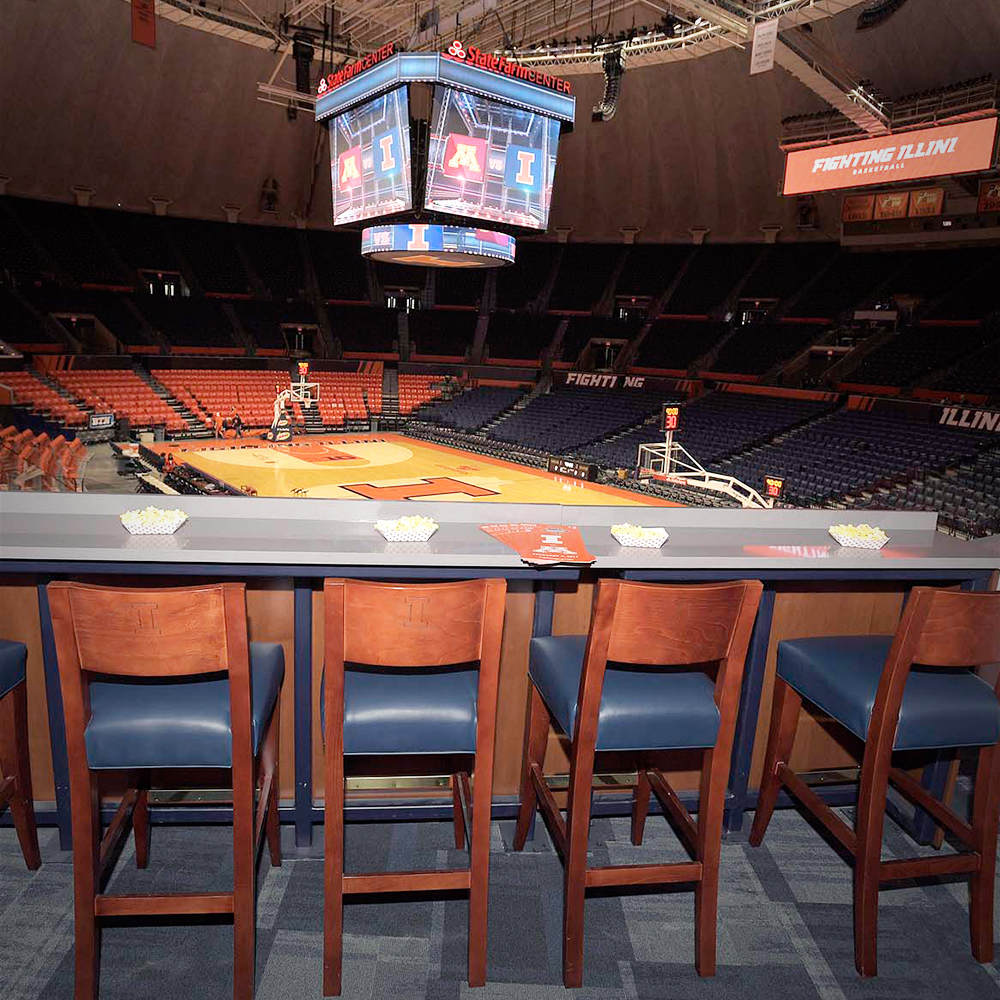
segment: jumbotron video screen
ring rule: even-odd
[[[412,209],[409,120],[407,87],[402,86],[335,117],[330,124],[331,167],[333,202],[333,223],[337,225],[398,213]]]
[[[547,229],[558,148],[559,122],[554,119],[453,88],[437,86],[434,94],[424,206],[428,210],[537,230]]]

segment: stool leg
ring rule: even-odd
[[[631,840],[633,845],[638,846],[642,844],[645,823],[648,812],[651,790],[647,772],[640,769],[637,773],[637,783],[633,793],[633,797],[631,821]]]
[[[324,877],[324,951],[323,996],[339,996],[341,992],[342,960],[343,886],[344,840],[344,766],[341,740],[331,741],[328,736],[326,751],[325,816],[324,828],[325,846]]]
[[[780,765],[788,763],[794,742],[801,708],[801,696],[780,678],[776,676],[770,727],[762,777],[754,819],[748,842],[755,847],[761,844],[774,809],[781,785],[777,772]]]
[[[1000,745],[980,748],[974,793],[973,822],[973,847],[980,857],[980,867],[970,880],[970,928],[972,952],[977,961],[987,963],[993,960],[994,903],[998,818],[1000,818]]]
[[[870,730],[864,757],[857,805],[855,862],[854,867],[854,928],[856,969],[861,976],[868,977],[877,975],[877,936],[880,856],[891,753],[891,743],[886,745],[873,734]],[[894,740],[894,729],[888,737]]]
[[[584,933],[585,882],[592,793],[594,754],[581,752],[578,741],[572,748],[569,794],[567,808],[567,843],[564,867],[563,981],[567,989],[582,986]]]
[[[0,773],[14,778],[15,784],[9,799],[9,805],[24,859],[29,870],[37,870],[41,864],[34,809],[28,745],[26,684],[20,683],[0,700]]]
[[[698,860],[702,861],[702,878],[695,886],[695,964],[698,975],[705,977],[714,976],[716,971],[717,927],[717,911],[723,812],[730,754],[723,747],[705,750],[700,784],[697,831]]]
[[[488,902],[492,782],[492,747],[487,747],[485,753],[478,751],[474,776],[471,829],[468,964],[468,982],[470,987],[484,986],[486,982],[488,923]],[[482,757],[489,757],[489,761],[482,761]]]
[[[254,769],[252,760],[237,761],[234,746],[233,789],[234,928],[234,1000],[252,1000],[255,986],[256,902],[256,845],[254,815]]]
[[[143,870],[148,866],[150,843],[150,831],[148,797],[150,779],[147,771],[139,780],[137,788],[137,796],[132,818],[135,841],[136,867]]]
[[[521,781],[518,816],[513,844],[513,850],[521,850],[525,842],[537,804],[535,790],[531,775],[531,768],[533,764],[543,767],[550,719],[547,707],[529,677],[528,707]]]
[[[83,762],[71,771],[71,794],[75,903],[75,1000],[97,1000],[99,985],[100,951],[100,927],[95,914],[95,898],[99,890],[99,847],[101,836],[98,784],[96,777]]]

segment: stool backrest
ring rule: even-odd
[[[251,748],[249,648],[244,583],[225,583],[183,587],[140,588],[101,586],[58,580],[47,586],[66,720],[68,744],[72,752],[84,752],[84,731],[90,718],[89,685],[92,674],[116,675],[125,678],[178,679],[202,674],[225,672],[229,675],[234,768],[238,761],[237,747]]]
[[[720,715],[720,734],[727,733],[731,742],[748,645],[763,588],[761,581],[745,580],[713,584],[677,585],[643,583],[606,579],[597,583],[578,697],[577,730],[574,740],[596,740],[598,715],[607,661],[666,667],[718,662],[714,696]]]
[[[923,665],[947,667],[970,667],[1000,662],[1000,592],[972,592],[919,587],[913,589],[900,623],[900,631],[912,632],[916,628],[919,632],[912,654],[912,661]]]
[[[328,665],[347,662],[404,667],[451,665],[483,660],[486,647],[500,639],[490,631],[502,630],[505,583],[501,580],[479,580],[437,584],[401,584],[332,579],[324,585],[327,629],[326,644]]]
[[[343,752],[344,662],[397,667],[435,667],[479,662],[476,745],[491,760],[495,731],[500,655],[505,606],[506,583],[502,578],[430,584],[395,584],[328,578],[324,584],[325,708],[328,763]]]
[[[873,707],[867,744],[873,746],[882,743],[890,748],[893,744],[907,678],[913,665],[947,668],[980,666],[1000,662],[1000,592],[977,593],[915,586],[911,592],[888,653]],[[994,690],[1000,698],[1000,678]]]

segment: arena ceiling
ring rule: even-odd
[[[121,0],[0,0],[0,185],[8,194],[68,201],[86,191],[94,206],[150,211],[152,198],[169,202],[173,214],[221,219],[237,205],[241,221],[331,226],[329,167],[325,130],[316,128],[310,111],[259,102],[261,84],[285,87],[308,106],[310,95],[296,93],[293,61],[281,17],[288,9],[319,26],[321,7],[280,0],[159,0],[155,49],[131,41],[129,3]],[[601,101],[605,81],[596,60],[572,77],[578,108],[576,128],[561,141],[549,234],[571,231],[570,239],[621,242],[623,229],[638,230],[638,241],[690,242],[692,230],[709,232],[708,241],[758,241],[779,226],[781,240],[836,238],[839,233],[839,197],[817,196],[818,222],[810,229],[798,227],[795,199],[781,197],[783,118],[824,112],[847,94],[824,74],[869,81],[891,99],[996,71],[1000,39],[1000,0],[910,0],[879,29],[857,31],[858,13],[871,3],[821,0],[782,16],[779,36],[790,51],[818,53],[813,69],[831,85],[830,99],[779,60],[774,71],[749,76],[750,42],[732,25],[715,30],[716,49],[694,43],[673,47],[671,59],[651,66],[629,56],[617,116],[594,124],[588,110]],[[590,35],[590,0],[496,0],[496,12],[538,19],[523,59],[552,58],[550,50],[530,47]],[[431,1],[346,0],[337,32],[350,32],[352,54],[385,36],[389,17],[407,45]],[[620,0],[609,23],[626,34],[662,9],[679,19],[695,0],[649,5]],[[467,43],[475,29],[499,39],[499,18],[491,15],[486,24],[460,22]],[[281,186],[276,213],[262,209],[262,186],[274,180]],[[419,42],[425,49],[445,48],[455,35],[439,17],[436,39]],[[741,4],[700,1],[720,19]],[[584,25],[558,30],[572,11],[587,12]],[[452,17],[460,0],[438,0],[439,14]],[[607,0],[594,0],[594,9],[608,18]],[[797,28],[790,18],[819,18]],[[320,52],[313,62],[313,82],[320,73]],[[869,129],[882,127],[873,113]],[[854,114],[867,110],[851,101]]]

